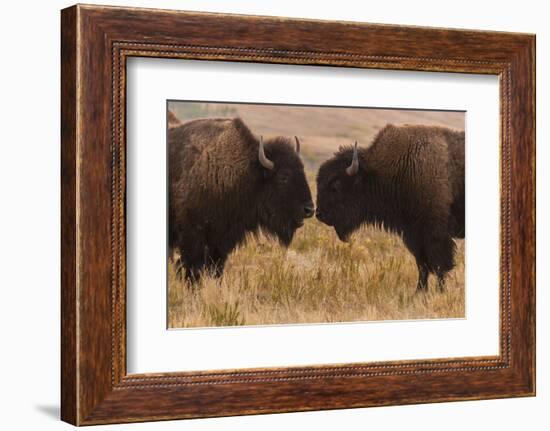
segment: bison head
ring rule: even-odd
[[[260,204],[258,209],[260,226],[269,233],[277,237],[283,245],[288,246],[291,242],[296,230],[303,225],[303,220],[314,215],[314,208],[309,187],[305,178],[304,168],[299,156],[300,144],[296,137],[296,149],[284,138],[276,138],[264,144],[263,139],[260,138],[258,154],[258,165],[260,172],[259,200]]]
[[[333,157],[322,164],[317,175],[317,207],[316,216],[322,222],[334,228],[340,240],[347,241],[351,233],[365,221],[365,198],[366,182],[368,182],[368,175],[361,166],[358,155],[356,142],[354,147],[342,147]]]

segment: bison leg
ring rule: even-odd
[[[425,264],[417,262],[417,264],[419,275],[417,286],[417,292],[422,292],[427,291],[428,287],[428,279],[429,273],[428,269]]]
[[[192,242],[188,240],[184,244],[193,245],[186,248],[181,247],[182,252],[180,257],[181,265],[185,270],[185,275],[190,284],[195,284],[200,280],[201,274],[207,266],[208,258],[207,248],[203,241],[198,241]]]
[[[439,292],[443,292],[445,288],[445,281],[447,273],[454,268],[454,260],[456,245],[450,236],[436,240],[434,240],[429,248],[428,247],[427,253],[431,270],[436,274],[438,279],[437,288]]]
[[[419,237],[410,231],[403,236],[404,244],[413,255],[415,258],[419,276],[417,286],[417,292],[423,292],[427,290],[428,284],[429,268],[425,258],[424,251],[422,246],[422,242],[417,238]]]
[[[222,276],[227,256],[222,254],[217,249],[210,249],[207,245],[200,256],[197,254],[193,259],[189,259],[187,265],[185,265],[187,270],[187,277],[192,283],[199,281],[203,272],[207,272],[210,276],[218,278]]]
[[[200,274],[203,268],[203,265],[197,264],[184,259],[183,257],[178,257],[175,261],[175,268],[176,276],[179,280],[183,280],[184,278],[192,284],[196,282],[200,279]]]
[[[404,242],[407,247],[415,257],[419,275],[417,287],[418,292],[427,290],[428,286],[428,278],[430,273],[435,273],[438,278],[438,282],[437,287],[440,292],[444,290],[446,273],[454,267],[455,244],[450,236],[441,235],[436,236],[432,233],[438,231],[432,227],[432,232],[423,238],[422,235],[418,235],[411,234],[404,236]]]
[[[200,258],[193,258],[190,256],[182,256],[181,261],[182,263],[180,271],[181,273],[185,272],[185,277],[188,282],[192,285],[198,282],[201,278],[201,274],[205,267],[204,259]]]
[[[222,255],[218,250],[214,250],[209,259],[209,269],[213,276],[219,279],[223,274],[225,263],[227,259],[227,255]]]
[[[183,277],[185,270],[183,262],[181,256],[178,256],[178,257],[174,262],[176,269],[176,277],[181,280],[183,279]]]

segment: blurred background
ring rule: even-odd
[[[187,102],[169,101],[168,108],[183,122],[197,118],[208,118],[219,117],[228,118],[241,117],[253,133],[267,137],[280,135],[289,137],[298,136],[302,145],[302,158],[307,168],[315,170],[325,160],[329,158],[342,145],[351,145],[356,139],[359,146],[368,146],[378,131],[390,122],[395,125],[408,124],[421,124],[442,126],[464,131],[465,123],[465,112],[391,109],[355,108],[277,105],[261,104],[221,103]]]

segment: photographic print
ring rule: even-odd
[[[328,21],[83,5],[76,5],[61,11],[61,419],[75,425],[85,425],[414,404],[536,395],[535,179],[535,36],[530,34]]]
[[[465,226],[465,112],[441,111],[178,101],[167,102],[168,188],[168,327],[172,328],[343,322],[389,320],[461,318],[465,317],[465,263],[464,248]]]

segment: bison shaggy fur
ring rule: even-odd
[[[178,118],[172,111],[168,111],[168,127],[171,128],[177,127],[181,125],[182,123]]]
[[[259,158],[260,142],[242,121],[238,119],[201,119],[192,121],[168,130],[169,167],[169,248],[180,252],[180,263],[190,280],[197,281],[204,270],[215,276],[221,276],[228,254],[249,235],[261,230],[277,239],[285,246],[289,245],[296,230],[303,225],[303,218],[313,216],[314,209],[302,162],[290,139],[283,137],[272,138],[263,143],[264,153],[268,160],[263,165]]]
[[[317,215],[319,220],[334,228],[339,238],[345,241],[351,233],[362,225],[375,225],[401,236],[406,246],[415,258],[419,274],[417,290],[427,290],[429,273],[437,275],[439,290],[443,289],[446,275],[454,266],[455,244],[453,238],[465,238],[465,224],[464,132],[439,127],[386,125],[378,134],[370,147],[356,150],[352,147],[341,148],[330,160],[325,161],[318,172],[317,181],[318,190]],[[350,173],[354,155],[358,163],[357,168]]]

